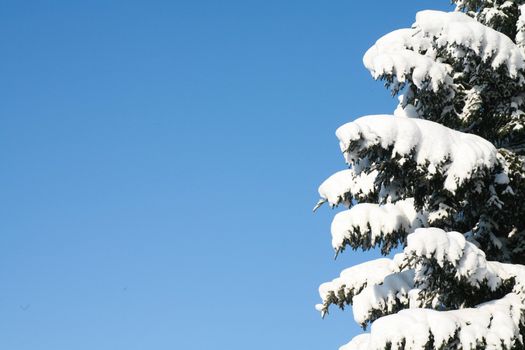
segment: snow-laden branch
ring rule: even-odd
[[[346,305],[351,304],[353,297],[359,293],[367,286],[381,283],[385,277],[393,273],[397,268],[396,263],[390,259],[386,258],[380,258],[353,266],[342,271],[339,277],[332,280],[332,281],[321,284],[319,288],[319,293],[323,303],[315,306],[321,312],[323,316],[327,313],[330,305],[335,304],[342,308]]]
[[[480,57],[485,62],[490,62],[493,69],[497,69],[501,66],[506,66],[509,76],[515,78],[520,70],[525,69],[525,58],[520,50],[509,37],[495,30],[480,23],[471,17],[461,12],[446,12],[426,10],[419,12],[416,16],[416,21],[413,26],[417,29],[421,30],[425,37],[436,38],[435,42],[439,48],[444,48],[455,57],[462,58],[467,47]]]
[[[494,70],[504,66],[509,78],[518,78],[519,72],[525,70],[525,56],[517,45],[505,35],[478,22],[464,13],[456,12],[427,11],[420,11],[416,17],[416,21],[411,28],[396,30],[380,38],[364,55],[363,62],[374,78],[390,77],[401,83],[411,81],[418,89],[424,89],[428,83],[434,92],[452,85],[452,66],[443,62],[445,58],[437,54],[439,50],[445,50],[448,56],[460,60],[468,58],[467,53],[472,53]]]
[[[452,67],[446,64],[438,62],[435,58],[421,54],[419,51],[426,51],[432,46],[429,40],[416,35],[417,32],[412,29],[399,29],[384,36],[377,41],[365,54],[363,58],[363,62],[365,66],[371,73],[375,80],[387,76],[393,76],[400,84],[410,80],[420,89],[424,88],[426,83],[430,82],[432,90],[436,92],[444,85],[448,85],[452,84],[452,79],[450,75],[452,71]]]
[[[357,173],[354,168],[340,171],[335,173],[325,180],[319,187],[318,191],[320,195],[321,199],[319,203],[321,204],[327,201],[332,207],[342,204],[348,207],[351,203],[351,199],[360,196],[365,196],[373,192],[375,179],[377,175],[377,171],[366,172],[362,171],[358,173]]]
[[[394,349],[422,349],[429,348],[438,349],[453,345],[453,348],[470,349],[482,348],[487,349],[510,349],[523,342],[520,330],[524,325],[525,306],[521,297],[514,293],[510,293],[501,299],[485,303],[476,307],[449,311],[439,311],[428,309],[409,309],[400,311],[396,314],[383,317],[373,322],[370,334],[362,334],[354,338],[351,342],[340,348],[340,350],[381,350],[387,348]]]
[[[497,161],[497,150],[491,143],[476,135],[459,132],[434,122],[420,119],[406,118],[397,118],[386,115],[374,115],[359,118],[338,128],[336,134],[340,142],[341,149],[344,153],[346,161],[350,164],[357,162],[365,150],[378,147],[386,150],[392,148],[392,157],[411,158],[421,167],[426,167],[429,174],[439,172],[445,175],[444,188],[453,193],[466,179],[471,179],[474,173],[493,168]]]
[[[327,313],[330,305],[335,304],[342,308],[351,304],[356,322],[363,326],[383,317],[407,308],[429,307],[433,309],[446,310],[472,306],[485,301],[496,295],[502,296],[510,292],[523,294],[525,285],[525,266],[509,264],[486,260],[484,253],[473,244],[467,241],[462,234],[455,232],[446,232],[438,228],[418,228],[407,237],[407,245],[402,253],[396,255],[393,260],[383,258],[360,264],[344,270],[339,277],[330,282],[324,283],[318,288],[323,303],[316,306],[323,316]],[[466,304],[463,299],[457,300],[449,295],[451,290],[461,290],[463,298],[470,298]]]
[[[359,248],[368,249],[383,243],[382,251],[386,253],[398,242],[402,242],[409,232],[417,227],[424,226],[426,222],[425,216],[415,210],[413,198],[382,205],[367,203],[358,204],[349,209],[338,213],[334,218],[331,225],[332,243],[333,248],[338,252],[342,251],[347,244],[353,248]]]
[[[418,272],[417,278],[421,284],[427,283],[426,266],[430,266],[435,263],[442,269],[452,269],[454,273],[454,277],[459,280],[464,280],[470,285],[474,287],[479,287],[484,283],[493,291],[500,287],[504,280],[514,277],[511,273],[507,272],[507,268],[512,265],[503,264],[498,262],[487,261],[484,252],[471,243],[466,240],[463,234],[456,232],[447,232],[438,228],[419,228],[407,237],[407,245],[404,250],[404,254],[408,260],[413,259],[411,263]]]
[[[398,311],[409,306],[409,293],[414,287],[414,269],[399,271],[398,261],[385,258],[380,258],[348,268],[342,271],[338,278],[320,285],[319,293],[323,303],[315,305],[323,317],[327,314],[330,305],[334,304],[343,309],[348,305],[352,306],[355,321],[363,326],[379,317]]]
[[[368,322],[371,322],[378,318],[398,311],[409,306],[411,297],[410,292],[414,290],[414,270],[409,270],[393,273],[385,277],[379,284],[369,285],[354,297],[352,301],[352,308],[355,321],[364,327]],[[417,294],[411,296],[417,298]]]

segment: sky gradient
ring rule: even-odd
[[[382,35],[394,29],[410,26],[420,8],[451,10],[448,1],[198,1],[115,1],[0,1],[0,96],[0,181],[0,348],[9,350],[336,349],[360,331],[349,311],[334,311],[323,321],[315,310],[318,284],[336,277],[343,268],[376,257],[377,253],[345,252],[334,262],[329,230],[334,211],[322,207],[314,216],[311,211],[318,198],[317,186],[332,173],[345,167],[334,133],[337,126],[365,114],[392,113],[396,102],[379,82],[374,82],[361,63],[363,53]]]

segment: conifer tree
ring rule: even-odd
[[[331,207],[342,206],[349,208],[336,214],[331,225],[332,245],[337,255],[348,248],[365,250],[376,248],[387,256],[396,247],[403,250],[392,258],[382,258],[348,268],[337,278],[320,286],[321,303],[316,306],[324,317],[333,303],[341,308],[352,305],[355,321],[370,331],[356,337],[340,349],[525,349],[525,163],[525,0],[457,0],[455,12],[421,11],[411,28],[396,30],[382,37],[366,52],[363,62],[374,78],[383,80],[392,94],[399,96],[399,105],[392,115],[372,115],[359,118],[340,127],[336,132],[348,168],[334,174],[324,181],[319,188],[321,199],[315,209],[327,201]]]

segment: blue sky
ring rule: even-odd
[[[0,13],[0,124],[0,213],[0,348],[9,350],[270,349],[335,349],[359,332],[350,312],[334,311],[323,321],[315,310],[318,284],[337,276],[342,268],[376,257],[377,253],[346,252],[334,262],[328,230],[334,211],[324,207],[314,215],[310,211],[317,200],[317,186],[326,176],[345,167],[333,132],[340,125],[361,115],[392,112],[396,102],[379,82],[374,82],[360,62],[364,51],[383,34],[412,23],[417,9],[450,9],[448,1],[179,1],[1,1]]]

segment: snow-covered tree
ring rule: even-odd
[[[338,254],[347,248],[364,249],[378,248],[387,256],[396,246],[403,250],[392,259],[383,258],[348,268],[338,278],[319,286],[322,303],[316,306],[324,317],[333,303],[341,308],[352,304],[355,321],[371,331],[356,337],[342,349],[525,349],[525,188],[525,187],[525,0],[457,0],[455,12],[419,11],[411,28],[397,30],[382,37],[366,52],[363,62],[374,78],[383,80],[392,93],[399,96],[399,105],[392,115],[374,115],[362,117],[340,127],[336,132],[348,168],[333,174],[318,187],[321,199],[315,209],[327,201],[330,206],[344,206],[349,208],[335,215],[331,228],[333,247]]]

